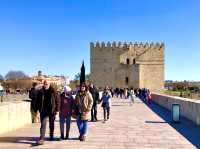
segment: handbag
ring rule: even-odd
[[[73,104],[72,109],[72,116],[75,120],[76,119],[79,117],[80,117],[81,114],[79,110],[79,106],[77,104]]]

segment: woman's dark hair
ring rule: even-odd
[[[80,91],[81,89],[81,87],[84,86],[86,91],[88,91],[88,87],[84,81],[80,86]]]
[[[36,81],[35,83],[34,81],[32,84],[32,87],[36,87],[37,85]]]

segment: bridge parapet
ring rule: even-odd
[[[180,104],[181,116],[185,117],[190,120],[194,122],[195,124],[200,125],[200,100],[196,100],[192,99],[178,97],[166,95],[154,93],[152,95],[152,100],[156,103],[165,108],[171,111],[172,107],[172,103],[173,104],[175,103]]]
[[[0,120],[1,124],[0,129],[0,134],[1,134],[15,130],[24,126],[27,124],[31,124],[31,119],[30,106],[30,102],[21,101],[17,101],[15,102],[10,102],[4,103],[0,105]]]

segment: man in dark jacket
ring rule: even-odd
[[[97,105],[99,101],[99,93],[96,87],[92,84],[90,84],[89,89],[90,92],[93,98],[93,105],[91,111],[91,121],[97,121]]]
[[[36,87],[37,83],[33,83],[32,87],[29,92],[29,97],[31,100],[31,105],[30,109],[32,118],[32,123],[35,123],[39,121],[36,119],[38,119],[38,115],[37,111],[38,111],[36,106],[37,96],[37,92]]]
[[[39,108],[41,123],[40,134],[40,138],[38,142],[38,144],[43,144],[44,142],[44,140],[46,128],[47,119],[49,118],[49,123],[50,135],[50,139],[51,141],[54,140],[54,125],[55,117],[57,113],[59,110],[59,98],[56,92],[50,84],[46,81],[45,80],[42,88],[38,93],[37,104],[38,110]]]

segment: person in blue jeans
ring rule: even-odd
[[[85,141],[86,139],[86,135],[88,128],[88,120],[81,120],[81,118],[77,119],[77,124],[79,131],[80,136],[79,134],[79,140],[81,141]]]
[[[77,105],[79,112],[79,114],[77,120],[77,124],[79,131],[80,137],[79,135],[79,140],[81,141],[85,141],[88,128],[88,120],[92,118],[89,117],[91,117],[90,113],[92,108],[93,103],[93,99],[91,93],[89,92],[87,87],[85,83],[82,83],[80,87],[80,89],[77,94],[75,98],[75,104]]]
[[[68,139],[69,137],[70,126],[71,124],[72,109],[74,102],[73,96],[72,96],[71,92],[71,88],[69,86],[65,86],[64,88],[64,92],[61,94],[60,107],[60,114],[59,112],[60,124],[61,140]],[[64,134],[65,126],[65,122],[66,124],[66,137]]]
[[[108,120],[110,116],[110,112],[111,100],[111,96],[112,98],[110,91],[109,92],[109,88],[110,87],[106,86],[102,95],[101,102],[102,100],[102,104],[104,115],[104,122]]]

